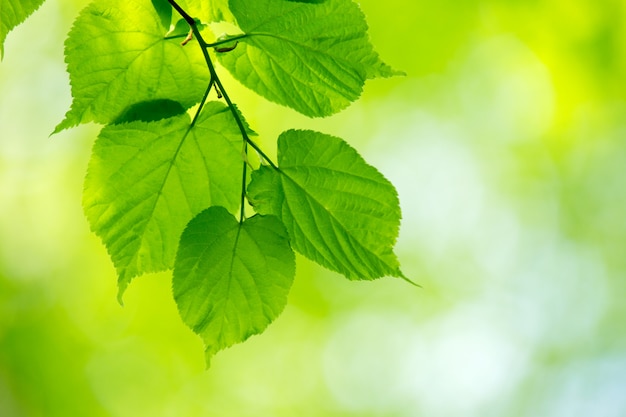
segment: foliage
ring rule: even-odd
[[[104,126],[94,145],[85,182],[83,205],[92,230],[102,239],[118,272],[119,300],[134,276],[173,269],[173,293],[183,320],[205,340],[207,364],[215,352],[263,331],[283,310],[296,269],[293,250],[350,279],[369,280],[384,276],[404,277],[393,249],[399,231],[400,211],[396,188],[342,139],[314,131],[288,130],[278,138],[278,161],[274,163],[252,139],[256,135],[230,97],[217,71],[216,60],[244,85],[264,97],[311,117],[329,116],[341,110],[359,97],[366,79],[399,74],[381,61],[369,42],[364,15],[352,0],[299,1],[285,0],[235,0],[214,2],[159,0],[97,0],[81,11],[66,41],[65,51],[73,98],[72,106],[54,133],[83,123],[96,122]],[[215,37],[209,24],[225,20],[239,28],[232,33]],[[3,28],[14,26],[31,8],[23,8],[18,17],[2,14]],[[247,217],[250,205],[258,214]],[[259,158],[248,155],[251,148]]]
[[[252,1],[244,0],[233,0],[229,3],[243,34],[236,39],[245,39],[241,46],[228,53],[218,54],[220,61],[239,80],[245,85],[268,99],[290,107],[308,116],[317,117],[330,115],[346,107],[360,95],[365,80],[372,77],[393,75],[394,71],[380,61],[368,41],[365,20],[357,5],[350,0],[329,1],[308,5],[295,2],[267,0]]]

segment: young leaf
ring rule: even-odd
[[[187,222],[202,210],[211,205],[221,205],[234,212],[240,204],[240,187],[242,162],[240,133],[226,106],[215,101],[206,104],[200,118],[192,128],[187,114],[153,122],[138,121],[105,127],[95,143],[85,182],[83,206],[93,231],[102,238],[117,269],[120,299],[131,278],[145,273],[172,268],[179,238]]]
[[[81,12],[68,36],[65,53],[72,87],[73,103],[63,122],[57,126],[55,133],[78,124],[93,121],[106,124],[118,118],[125,109],[136,102],[164,99],[178,102],[185,108],[189,108],[201,99],[210,78],[201,51],[195,47],[182,47],[179,39],[165,39],[165,34],[171,29],[163,24],[167,20],[162,3],[156,10],[152,2],[144,0],[97,0]]]
[[[292,108],[310,117],[328,116],[341,110],[359,97],[366,79],[381,76],[389,76],[397,73],[381,61],[369,42],[366,23],[362,12],[352,0],[327,0],[323,2],[299,2],[283,0],[230,0],[230,8],[239,26],[247,36],[240,40],[239,46],[232,51],[218,55],[221,63],[242,83],[267,99]]]
[[[248,196],[256,211],[261,214],[271,214],[279,217],[287,229],[294,249],[316,262],[351,279],[372,279],[387,275],[403,277],[393,249],[398,233],[401,214],[396,190],[390,182],[372,166],[368,165],[356,151],[341,139],[313,131],[288,130],[278,138],[278,170],[264,166],[253,173],[251,182],[248,188]]]
[[[0,59],[3,58],[4,51],[3,47],[6,36],[12,29],[21,23],[44,3],[45,0],[0,0]]]
[[[287,235],[281,222],[273,216],[255,216],[240,223],[223,207],[211,207],[198,215],[190,222],[182,235],[173,274],[173,292],[181,316],[186,324],[204,339],[207,365],[214,354],[218,351],[245,340],[252,335],[261,333],[283,310],[287,302],[287,298],[295,273],[295,256],[289,245]]]

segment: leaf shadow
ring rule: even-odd
[[[132,105],[126,108],[111,124],[121,124],[135,121],[152,122],[168,118],[182,114],[186,111],[182,104],[176,101],[165,99],[157,99],[155,100],[143,101]]]

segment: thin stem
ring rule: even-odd
[[[235,105],[233,104],[223,86],[220,79],[216,75],[215,82],[216,86],[221,92],[239,128],[243,138],[251,147],[261,155],[263,159],[267,161],[274,169],[279,169],[272,161],[248,136],[247,131],[239,113]],[[209,63],[213,74],[216,74],[212,63]]]
[[[185,20],[193,29],[195,26],[195,22],[193,18],[183,9],[177,4],[175,0],[168,0],[168,1],[172,6]]]
[[[257,146],[253,141],[248,138],[247,142],[262,158],[264,160],[275,170],[279,170],[278,166]]]
[[[190,126],[193,127],[195,124],[201,112],[210,92],[214,86],[214,79],[215,78],[211,77],[209,84],[206,90],[197,110],[192,121]]]
[[[246,34],[237,35],[227,39],[210,44],[206,43],[201,34],[194,19],[183,9],[179,6],[175,0],[167,0],[172,6],[185,20],[189,25],[193,34],[201,49],[210,74],[210,81],[190,126],[190,128],[195,124],[213,86],[219,94],[224,98],[239,129],[244,141],[242,154],[243,164],[240,218],[240,222],[243,222],[245,218],[245,207],[246,193],[247,167],[248,163],[247,156],[248,144],[266,161],[275,169],[278,170],[278,166],[251,140],[247,132],[244,122],[235,105],[231,100],[218,76],[208,51],[208,48],[217,46],[234,41],[245,38]]]
[[[235,106],[228,95],[216,72],[208,51],[208,45],[203,38],[198,29],[195,20],[178,5],[175,0],[167,0],[181,15],[190,26],[196,39],[200,45],[204,57],[211,76],[211,80],[215,83],[216,87],[221,93],[231,111],[232,115],[238,126],[244,140],[256,151],[260,154],[262,158],[270,164],[274,169],[278,169],[277,165],[249,138],[242,119]],[[233,40],[238,37],[229,38],[229,42]],[[237,36],[245,37],[245,34]]]
[[[240,218],[239,220],[241,224],[245,219],[245,207],[246,195],[247,165],[247,161],[243,161],[243,167],[242,172],[243,170],[242,181],[241,201],[240,204]]]

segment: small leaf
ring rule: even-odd
[[[295,272],[295,258],[283,226],[274,216],[254,216],[241,224],[223,207],[211,207],[198,215],[190,222],[182,235],[173,274],[173,292],[181,316],[186,324],[204,340],[207,365],[214,354],[218,351],[245,340],[252,335],[261,333],[284,309]]]
[[[352,0],[327,0],[322,2],[274,0],[230,0],[230,6],[240,28],[246,35],[235,50],[218,56],[221,62],[240,82],[267,99],[292,108],[305,115],[312,117],[328,116],[341,110],[359,97],[366,79],[397,74],[379,59],[368,39],[367,26],[362,12]]]
[[[140,121],[108,126],[103,129],[94,146],[85,183],[83,206],[93,231],[102,238],[117,269],[120,299],[131,278],[145,273],[166,270],[172,267],[180,235],[188,221],[209,205],[222,205],[234,212],[239,207],[242,158],[240,133],[226,106],[217,102],[206,103],[200,118],[192,128],[187,114],[149,123]]]
[[[278,170],[264,166],[253,173],[251,182],[248,188],[248,196],[257,213],[275,215],[283,222],[289,234],[293,248],[310,259],[334,271],[340,272],[350,279],[372,279],[387,275],[404,278],[393,250],[398,233],[401,214],[396,190],[390,182],[373,167],[367,164],[357,152],[344,141],[335,137],[312,131],[288,130],[278,138]]]
[[[44,3],[45,0],[0,0],[0,59],[3,58],[4,51],[3,47],[6,36],[10,31],[21,23]]]
[[[201,51],[196,47],[181,47],[179,39],[164,39],[170,27],[163,24],[166,19],[162,7],[158,13],[151,2],[139,0],[116,1],[112,0],[97,0],[83,10],[77,19],[66,41],[65,55],[71,82],[73,101],[64,121],[56,127],[55,133],[78,124],[93,121],[106,124],[118,118],[125,109],[138,102],[166,99],[180,103],[184,108],[189,108],[201,99],[210,78]]]

